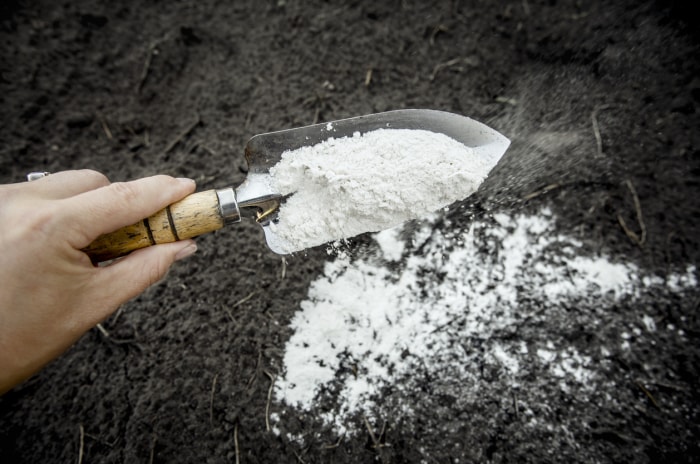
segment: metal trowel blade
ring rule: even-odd
[[[236,196],[240,206],[248,202],[259,202],[259,198],[280,198],[280,193],[274,191],[269,170],[281,160],[283,153],[307,146],[311,146],[333,138],[350,137],[357,133],[363,134],[379,129],[406,129],[425,130],[443,134],[473,149],[474,153],[488,164],[490,169],[496,165],[510,144],[509,140],[500,133],[481,123],[465,116],[437,110],[417,109],[405,109],[372,114],[302,127],[261,134],[252,137],[246,145],[245,154],[249,170],[247,178],[236,190]],[[270,226],[272,221],[276,221],[276,211],[270,211],[259,222],[263,228],[268,246],[276,254],[289,254],[289,244],[274,233]]]

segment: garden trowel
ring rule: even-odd
[[[276,235],[271,224],[279,220],[277,213],[285,197],[273,189],[269,170],[279,162],[284,152],[318,144],[332,138],[338,139],[381,129],[415,129],[441,133],[471,148],[476,156],[493,169],[510,144],[509,140],[496,131],[472,119],[459,115],[442,111],[418,109],[406,109],[373,114],[303,127],[256,135],[249,140],[245,148],[245,155],[249,170],[245,181],[237,187],[229,187],[195,193],[132,225],[101,236],[84,250],[94,262],[101,262],[122,256],[134,250],[157,244],[172,242],[193,237],[220,229],[227,224],[240,222],[243,217],[250,218],[262,226],[268,246],[275,253],[287,255],[290,251],[289,244]]]

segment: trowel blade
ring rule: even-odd
[[[443,134],[473,149],[475,154],[489,165],[489,169],[494,167],[511,143],[505,136],[485,125],[468,117],[443,111],[423,109],[404,109],[373,114],[256,135],[249,140],[244,150],[249,170],[246,180],[235,190],[238,201],[246,201],[265,196],[278,194],[272,187],[269,170],[280,161],[283,153],[306,146],[311,146],[333,138],[350,137],[357,133],[362,134],[379,129],[407,129],[424,130]],[[272,231],[269,220],[261,223],[269,248],[274,252],[280,254],[288,254],[289,246]]]

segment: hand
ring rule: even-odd
[[[191,254],[197,249],[192,240],[159,245],[139,250],[107,266],[95,267],[88,256],[80,251],[100,235],[137,222],[194,191],[195,181],[164,176],[156,176],[125,183],[110,183],[106,177],[94,171],[84,170],[55,173],[37,181],[0,186],[0,395],[27,378],[71,346],[81,335],[114,312],[119,306],[161,279],[174,262]]]

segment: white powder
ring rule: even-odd
[[[519,363],[517,358],[509,354],[501,344],[494,344],[493,349],[491,353],[496,360],[511,374],[517,374],[519,367]]]
[[[374,235],[375,240],[379,246],[385,259],[388,261],[400,261],[405,248],[405,244],[399,237],[399,230],[395,228],[391,228],[380,232]]]
[[[555,334],[571,324],[567,310],[574,303],[579,311],[592,313],[590,323],[596,323],[596,312],[614,314],[618,301],[633,298],[657,282],[654,291],[684,291],[695,286],[695,268],[690,266],[685,274],[670,274],[667,283],[652,276],[641,276],[642,271],[634,264],[612,263],[607,256],[585,256],[578,240],[556,233],[552,212],[545,209],[539,215],[498,216],[495,221],[475,221],[469,231],[435,231],[429,222],[411,235],[402,228],[376,235],[380,242],[413,241],[424,245],[421,255],[410,254],[410,250],[387,245],[382,258],[337,259],[326,264],[324,274],[311,284],[308,297],[290,323],[294,331],[285,348],[283,373],[275,384],[275,397],[292,416],[298,414],[290,406],[319,418],[340,434],[364,429],[357,416],[375,417],[376,411],[389,407],[383,389],[391,386],[393,404],[389,414],[411,416],[424,379],[429,378],[432,387],[454,399],[456,409],[468,410],[470,402],[479,401],[480,371],[486,362],[509,388],[538,389],[544,385],[583,396],[605,387],[597,377],[598,364],[592,358],[599,351],[608,356],[610,351],[594,344],[585,353],[565,339],[552,340],[548,327],[554,327]],[[516,335],[524,317],[541,330],[536,336],[531,331],[526,343]],[[621,331],[619,345],[627,351],[633,342],[628,332]],[[642,323],[650,331],[656,326],[645,316]],[[284,415],[280,415],[276,427],[284,429]],[[549,426],[540,418],[532,426]],[[401,403],[402,391],[412,400]],[[400,265],[386,261],[404,257]],[[528,407],[521,402],[525,415]]]
[[[656,324],[655,320],[651,317],[645,314],[642,319],[644,324],[646,328],[649,332],[655,332],[656,330]]]
[[[396,129],[379,129],[363,134],[355,133],[352,137],[332,138],[318,144],[284,152],[280,160],[270,171],[273,190],[290,197],[280,206],[279,223],[270,225],[270,231],[277,236],[284,252],[292,252],[368,232],[379,231],[418,217],[465,198],[476,191],[502,154],[486,156],[479,155],[471,148],[443,134],[422,130]]]

